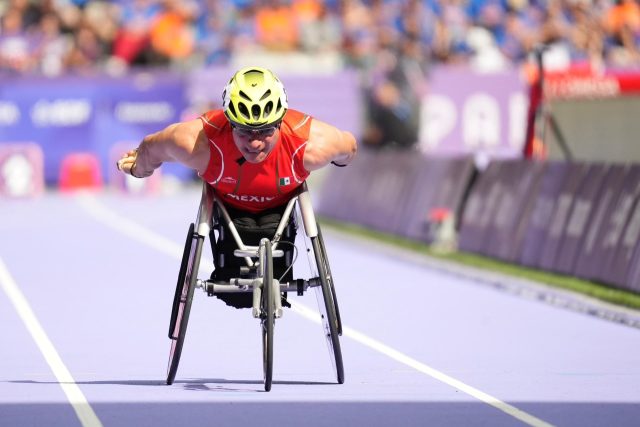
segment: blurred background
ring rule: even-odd
[[[272,68],[286,85],[291,107],[353,132],[361,145],[358,158],[349,168],[324,170],[317,182],[317,210],[326,217],[433,245],[441,250],[473,252],[512,263],[587,279],[635,292],[640,292],[640,119],[640,6],[637,0],[270,0],[259,1],[233,0],[5,0],[0,3],[0,201],[37,197],[46,190],[66,192],[83,187],[152,196],[196,182],[194,173],[177,165],[166,165],[148,180],[129,180],[115,171],[115,160],[146,135],[174,122],[193,118],[220,105],[223,85],[238,67],[256,65]]]

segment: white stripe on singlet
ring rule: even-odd
[[[294,169],[295,163],[295,157],[298,151],[304,147],[308,142],[307,140],[306,142],[297,148],[294,152],[292,156],[291,163],[291,169],[292,175],[297,183],[302,183],[303,181],[299,179],[298,178],[295,172],[295,167]],[[303,167],[304,169],[304,164]]]

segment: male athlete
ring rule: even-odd
[[[198,175],[212,186],[217,197],[225,204],[244,242],[249,245],[257,245],[262,237],[272,238],[287,202],[312,171],[332,163],[338,166],[347,166],[356,154],[357,146],[353,135],[296,110],[288,109],[287,98],[282,82],[268,69],[256,67],[248,67],[240,70],[232,77],[223,92],[223,109],[207,112],[195,120],[173,124],[158,132],[145,137],[139,147],[125,154],[118,162],[117,167],[123,172],[139,178],[148,177],[164,162],[176,161],[197,171]],[[215,280],[227,280],[232,277],[239,277],[240,259],[233,256],[234,242],[225,228],[217,242],[213,242],[215,270],[212,275]],[[251,301],[242,294],[219,294],[219,298],[238,308],[251,306]],[[291,280],[291,270],[286,270],[284,258],[278,258],[273,260],[276,277]],[[289,226],[289,235],[282,239],[293,244],[296,230]]]

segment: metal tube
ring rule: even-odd
[[[306,234],[310,238],[317,237],[318,231],[315,216],[311,202],[310,194],[309,194],[307,186],[305,181],[303,184],[303,191],[299,194],[298,199],[300,207],[300,210]]]
[[[215,200],[230,231],[237,245],[240,250],[246,250],[247,248],[242,241],[237,230],[224,205],[224,204],[217,199]],[[244,257],[246,263],[248,267],[253,267],[253,261],[248,257]]]
[[[203,187],[201,200],[196,220],[197,233],[203,237],[208,237],[210,233],[214,199],[213,189],[209,184],[203,181]]]
[[[221,281],[217,282],[206,280],[208,281],[198,281],[198,287],[207,290],[207,286],[213,286],[213,293],[242,293],[253,292],[253,284],[256,279],[232,279],[231,282],[225,282]],[[298,284],[296,280],[291,282],[278,283],[279,292],[296,292],[298,289]],[[320,282],[319,278],[313,278],[303,281],[302,287],[304,291],[314,287],[320,286]]]
[[[296,202],[299,196],[295,196],[290,199],[280,221],[273,239],[273,243],[272,250],[275,252],[280,241],[280,239],[285,228],[288,224],[291,213],[293,210]],[[275,253],[273,257],[276,257]]]
[[[273,279],[272,286],[273,284],[272,291],[273,296],[274,294],[275,302],[275,317],[278,318],[282,317],[283,310],[282,309],[282,304],[280,290],[280,285],[278,281],[279,280]]]

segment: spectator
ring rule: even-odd
[[[338,18],[330,13],[326,5],[320,2],[314,1],[302,1],[294,3],[300,34],[300,44],[302,49],[307,52],[313,53],[338,51],[341,46],[341,33],[342,29]]]
[[[150,38],[151,46],[157,55],[156,59],[156,63],[162,64],[184,60],[194,53],[195,41],[192,23],[194,21],[198,11],[195,3],[183,0],[162,0],[161,4],[162,8],[152,24],[150,31]]]
[[[262,4],[257,9],[255,18],[256,32],[256,39],[259,44],[267,50],[278,51],[292,51],[298,47],[299,43],[298,27],[295,14],[292,8],[282,0],[263,0]]]
[[[200,61],[206,65],[216,64],[221,65],[228,63],[232,52],[233,45],[232,28],[233,10],[218,0],[206,0],[203,6],[204,10],[196,22],[196,49],[201,57]]]
[[[60,19],[55,13],[49,12],[42,17],[40,21],[38,31],[40,35],[38,39],[37,55],[40,71],[47,76],[57,76],[62,74],[64,70],[64,58],[69,54],[71,47],[71,41],[69,37],[62,34],[60,26]]]
[[[640,41],[640,6],[636,0],[616,0],[615,5],[609,9],[604,18],[604,26],[609,38],[609,57],[616,65],[628,65],[640,63],[640,52],[638,48]]]
[[[73,43],[71,48],[65,59],[65,65],[67,69],[78,72],[97,69],[100,65],[100,61],[105,58],[105,51],[97,35],[89,25],[82,23],[74,34]]]
[[[161,9],[156,2],[151,0],[133,0],[126,2],[120,6],[120,27],[116,33],[112,51],[115,58],[127,65],[147,64],[149,61],[148,55],[149,47],[149,35],[151,26],[153,21]]]
[[[21,73],[26,73],[31,71],[35,64],[35,43],[33,38],[24,30],[23,11],[17,8],[9,8],[2,17],[2,25],[0,33],[0,68],[6,70]]]

